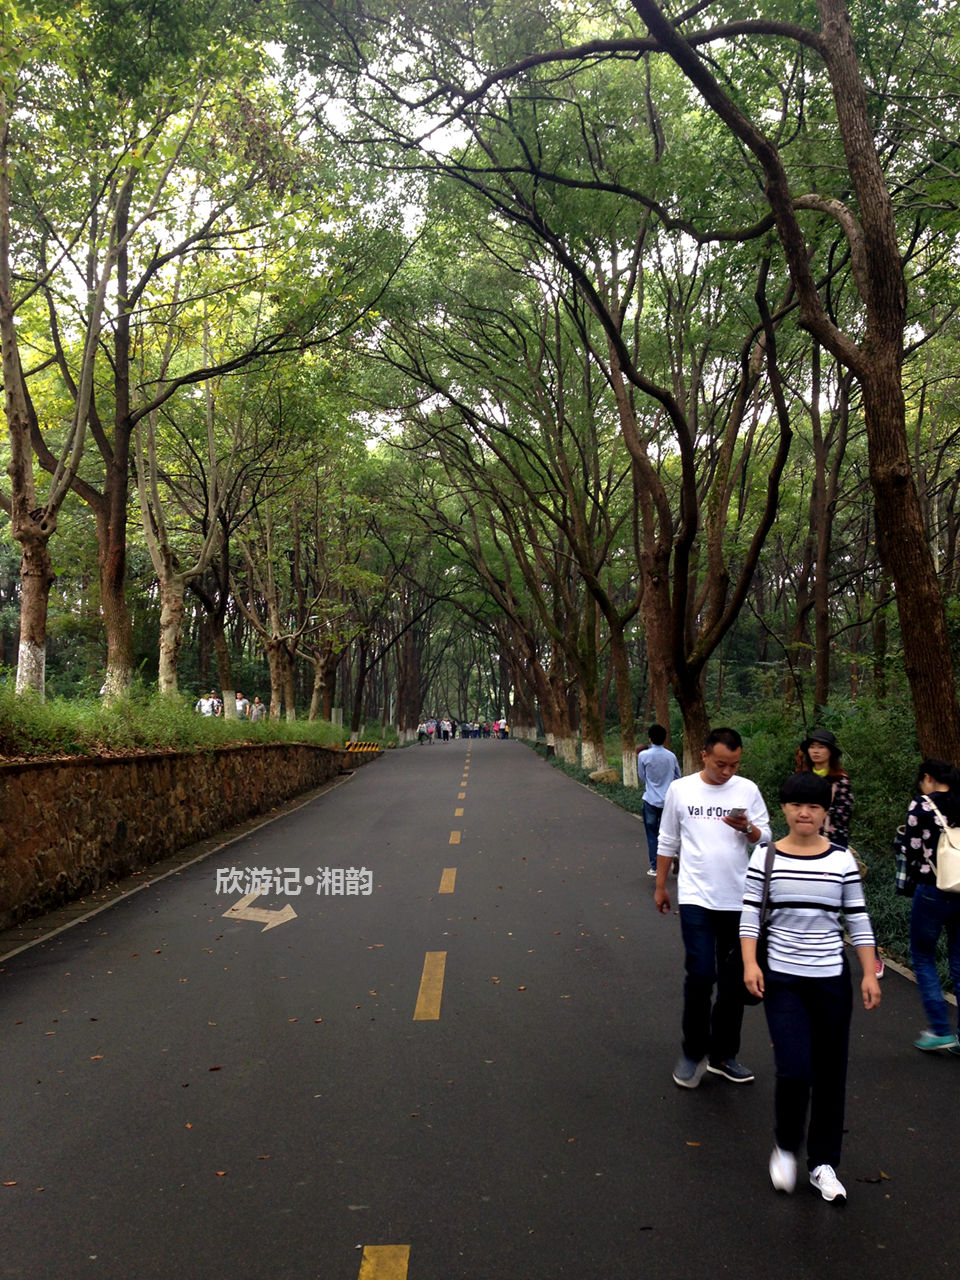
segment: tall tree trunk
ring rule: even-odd
[[[957,705],[948,634],[942,597],[925,533],[919,500],[910,468],[903,425],[905,412],[898,365],[878,370],[876,377],[862,382],[864,410],[870,444],[870,475],[875,504],[878,547],[882,563],[894,581],[906,672],[910,683],[921,753],[960,762],[960,710]]]
[[[294,722],[296,718],[295,673],[295,658],[296,648],[291,646],[289,642],[284,642],[281,647],[283,684],[285,707],[285,717],[288,722]]]
[[[542,719],[547,737],[548,755],[555,754],[566,763],[577,764],[577,742],[571,726],[565,678],[559,667],[560,659],[555,651],[551,649],[551,665],[549,671],[545,671],[536,657],[530,657],[529,664],[532,678],[537,691]]]
[[[125,519],[119,532],[120,540],[111,534],[101,554],[100,591],[102,613],[107,643],[107,665],[105,685],[105,695],[108,700],[125,696],[130,690],[134,668],[132,629],[126,601],[124,583],[126,562]]]
[[[217,665],[224,717],[228,719],[236,717],[236,692],[231,657],[225,630],[225,614],[218,609],[212,614],[208,616],[208,622]]]
[[[335,663],[330,664],[325,671],[323,687],[323,718],[329,722],[332,718],[338,670],[342,654]]]
[[[683,774],[695,772],[701,767],[701,754],[705,740],[710,730],[710,720],[707,710],[702,679],[686,672],[674,683],[675,694],[683,720]]]
[[[355,651],[356,661],[356,666],[350,727],[351,741],[357,742],[363,718],[363,707],[368,669],[367,662],[369,650],[369,645],[365,632],[357,638]]]
[[[322,655],[317,652],[308,656],[313,668],[313,677],[310,703],[307,717],[308,721],[314,721],[321,715],[324,678],[324,665]]]
[[[38,507],[34,477],[31,432],[33,415],[21,365],[11,283],[10,168],[8,151],[9,103],[7,89],[0,89],[0,362],[4,387],[4,406],[10,445],[10,460],[7,468],[11,483],[11,499],[3,504],[10,517],[12,537],[21,544],[21,601],[20,634],[16,686],[17,695],[31,689],[42,701],[45,695],[45,650],[49,593],[54,577],[48,545],[57,525],[57,507]]]
[[[510,723],[511,736],[533,741],[537,737],[534,698],[525,673],[514,659],[511,653],[511,663],[513,698]],[[479,711],[475,718],[479,720]]]
[[[415,739],[421,711],[421,690],[422,682],[420,638],[414,626],[409,626],[397,650],[397,668],[398,698],[397,717],[400,741],[411,741]]]
[[[282,647],[281,641],[265,640],[264,647],[266,651],[270,681],[270,695],[269,718],[275,720],[280,720],[283,700],[284,681]]]
[[[629,664],[626,641],[623,627],[612,623],[608,616],[609,639],[617,699],[621,742],[621,773],[623,785],[631,787],[638,787],[636,737]]]
[[[116,275],[118,302],[114,331],[113,373],[114,377],[114,426],[112,451],[104,452],[103,518],[98,520],[101,603],[107,641],[107,665],[105,692],[107,699],[127,695],[131,686],[134,666],[132,629],[125,593],[132,430],[130,362],[131,344],[130,308],[128,298],[129,252],[125,242],[117,255]],[[128,229],[130,188],[118,204],[117,239],[123,242]]]
[[[599,677],[596,642],[598,614],[596,600],[589,591],[585,596],[578,637],[579,695],[578,701],[581,725],[582,749],[582,767],[588,771],[605,768],[607,764],[603,731],[600,715],[599,700]]]
[[[178,659],[183,637],[185,582],[181,574],[161,575],[160,584],[161,601],[158,688],[161,695],[174,696],[178,693]]]
[[[45,692],[45,646],[49,593],[55,577],[51,563],[47,539],[39,530],[35,536],[30,535],[23,523],[18,523],[15,535],[22,545],[21,575],[20,636],[16,683],[16,691],[19,696],[29,690],[43,700]]]

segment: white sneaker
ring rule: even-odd
[[[769,1172],[772,1184],[775,1190],[789,1194],[794,1191],[796,1183],[797,1160],[794,1154],[775,1146],[771,1155],[769,1163]]]
[[[837,1199],[846,1199],[846,1191],[843,1185],[839,1180],[832,1166],[825,1164],[814,1167],[810,1174],[810,1183],[812,1188],[819,1191],[825,1201],[831,1202]]]
[[[650,877],[656,878],[657,874],[657,870],[653,868],[648,868],[647,872],[647,876]]]

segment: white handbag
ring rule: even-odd
[[[927,799],[934,811],[941,827],[936,856],[937,887],[942,891],[960,893],[960,827],[950,827],[929,794]]]

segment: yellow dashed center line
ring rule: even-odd
[[[426,953],[414,1016],[414,1020],[438,1020],[443,989],[444,972],[447,952],[440,951]]]
[[[458,830],[454,830],[450,832],[449,844],[456,845],[461,842],[461,832]]]
[[[456,868],[444,868],[441,879],[439,889],[439,893],[444,894],[452,894],[454,890],[456,875]]]
[[[464,799],[465,797],[465,792],[462,792],[458,793],[458,799]]]
[[[464,809],[461,807],[455,809],[454,817],[462,817],[464,814]]]
[[[407,1280],[410,1245],[368,1245],[364,1247],[358,1280]]]

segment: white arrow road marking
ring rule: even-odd
[[[261,894],[256,892],[245,896],[232,905],[223,915],[227,917],[264,923],[263,933],[268,930],[295,918],[297,913],[290,904],[279,910],[269,910],[250,906]]]

